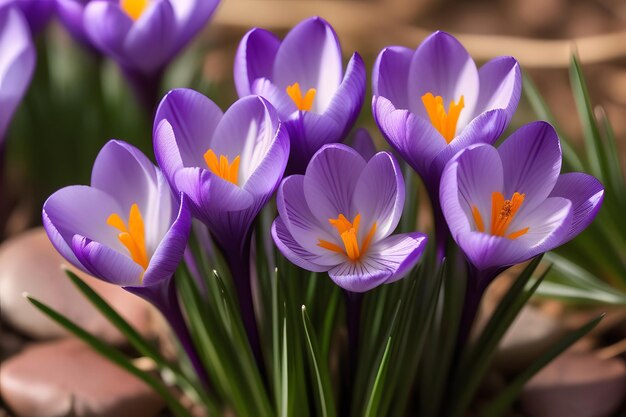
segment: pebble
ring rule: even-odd
[[[43,342],[32,345],[3,363],[0,375],[0,390],[4,401],[18,417],[153,417],[164,407],[163,400],[147,385],[97,353],[78,339],[69,338],[57,341]]]
[[[3,320],[15,329],[28,336],[37,339],[46,339],[68,336],[67,332],[40,312],[22,296],[25,292],[55,309],[84,328],[112,344],[119,345],[125,342],[123,335],[101,315],[74,286],[60,266],[69,264],[56,251],[49,241],[43,228],[36,228],[12,238],[0,245],[0,313]],[[86,275],[72,267],[71,269],[83,279],[131,324],[143,334],[149,336],[151,332],[151,307],[148,303],[116,286]]]
[[[626,391],[626,366],[623,360],[617,358],[601,359],[593,354],[587,353],[566,352],[536,374],[526,385],[521,396],[521,404],[523,409],[528,417],[605,417],[612,416],[624,402]]]

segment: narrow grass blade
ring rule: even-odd
[[[366,417],[375,417],[380,415],[378,410],[381,398],[383,394],[383,382],[387,373],[390,353],[392,342],[391,336],[388,341],[379,365],[377,374],[368,400],[364,415]]]

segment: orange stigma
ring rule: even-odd
[[[209,149],[203,156],[208,167],[213,173],[226,180],[238,186],[238,176],[240,160],[240,156],[239,155],[234,158],[232,162],[229,162],[228,158],[223,155],[217,156],[213,150]]]
[[[491,235],[516,239],[528,232],[529,227],[524,228],[511,233],[507,234],[507,230],[521,206],[525,198],[525,194],[515,192],[510,200],[506,200],[501,192],[492,192],[492,199],[491,226]],[[479,210],[476,206],[472,206],[472,214],[476,228],[480,232],[485,233],[485,226]]]
[[[442,96],[435,96],[429,92],[422,96],[422,101],[426,109],[433,127],[444,137],[447,143],[449,143],[454,139],[456,132],[458,120],[462,109],[464,108],[464,97],[462,94],[457,104],[451,100],[447,113],[444,104]]]
[[[130,254],[132,259],[146,271],[149,263],[145,243],[145,230],[143,218],[137,204],[131,206],[128,223],[128,227],[117,213],[111,214],[107,220],[107,224],[119,230],[118,238],[122,244],[126,247]]]
[[[298,82],[286,87],[286,92],[293,101],[298,109],[298,110],[303,111],[310,111],[313,105],[313,103],[316,93],[316,89],[312,88],[309,89],[303,97],[302,92],[300,86]]]
[[[376,224],[375,222],[359,247],[358,234],[361,216],[357,214],[351,223],[343,214],[339,214],[338,218],[328,220],[337,230],[343,242],[343,248],[331,242],[319,238],[318,246],[331,251],[346,255],[351,261],[355,262],[359,260],[362,254],[366,252],[376,230]]]
[[[120,5],[123,11],[134,20],[138,20],[146,9],[150,0],[120,0]]]

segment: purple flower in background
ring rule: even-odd
[[[31,32],[35,34],[41,31],[51,18],[55,10],[55,0],[0,0],[0,8],[1,8],[7,5],[14,5],[20,9],[27,21]]]
[[[365,292],[381,284],[393,282],[404,277],[419,260],[428,237],[420,233],[409,233],[390,236],[398,224],[404,204],[404,182],[398,165],[392,155],[386,152],[380,152],[367,161],[353,149],[341,144],[331,144],[325,146],[314,155],[304,175],[294,175],[285,179],[279,188],[277,199],[279,217],[273,222],[272,233],[275,242],[282,254],[295,264],[307,270],[318,272],[326,272],[337,285],[351,292]]]
[[[138,149],[124,142],[112,140],[105,145],[97,156],[92,172],[91,186],[68,186],[52,194],[43,205],[43,224],[53,245],[68,261],[89,274],[116,285],[147,300],[160,310],[172,327],[190,358],[200,378],[207,379],[190,337],[178,301],[174,282],[171,278],[182,259],[190,232],[191,217],[186,198],[181,195],[180,200],[176,199],[161,171]]]
[[[288,172],[302,173],[314,153],[324,144],[342,141],[352,127],[361,109],[365,92],[365,68],[360,56],[354,52],[344,76],[341,48],[336,34],[330,24],[320,17],[314,17],[303,21],[291,30],[282,42],[274,35],[266,30],[255,28],[248,32],[240,43],[235,60],[234,69],[235,84],[240,97],[256,93],[269,100],[278,111],[289,132],[291,140],[291,154]]]
[[[475,143],[493,143],[504,130],[510,121],[519,101],[521,90],[521,73],[517,61],[511,57],[498,57],[488,62],[478,70],[473,60],[463,46],[452,36],[444,32],[434,32],[415,51],[402,47],[387,47],[379,54],[373,72],[373,111],[377,124],[390,143],[424,180],[432,198],[436,200],[441,172],[447,161],[460,150]]]
[[[551,250],[572,239],[586,228],[597,214],[604,196],[604,188],[596,178],[583,173],[572,173],[560,174],[562,155],[558,137],[553,128],[545,122],[535,122],[524,126],[515,132],[498,148],[485,144],[474,145],[462,151],[447,164],[442,176],[440,195],[442,209],[453,237],[477,270],[491,278],[505,267],[523,262],[537,255]]]
[[[351,136],[348,141],[349,145],[359,153],[362,157],[368,161],[377,153],[376,147],[372,138],[370,134],[367,129],[363,128],[357,128]]]
[[[0,8],[0,150],[3,146],[5,133],[16,109],[23,97],[31,80],[35,64],[36,56],[35,50],[27,24],[20,11],[16,7],[6,6]]]

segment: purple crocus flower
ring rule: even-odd
[[[180,310],[172,277],[183,256],[190,232],[191,216],[186,197],[175,198],[163,174],[146,156],[133,146],[123,142],[113,140],[104,145],[97,157],[92,171],[91,186],[70,186],[60,189],[49,197],[43,207],[43,224],[51,241],[57,250],[72,264],[91,275],[117,285],[146,299],[158,308],[169,322],[187,351],[201,378],[205,375],[195,352]]]
[[[40,32],[43,29],[50,19],[55,10],[55,0],[0,0],[0,8],[1,8],[7,5],[13,5],[20,9],[27,21],[31,32],[35,34]]]
[[[290,31],[282,42],[274,35],[266,30],[255,28],[248,32],[240,43],[235,60],[234,69],[235,84],[240,97],[252,94],[258,94],[268,99],[277,109],[288,130],[291,141],[291,154],[288,172],[302,173],[313,154],[324,144],[342,141],[352,127],[361,109],[365,91],[365,69],[361,57],[355,52],[349,62],[344,76],[343,71],[341,48],[336,34],[328,22],[318,16],[303,21]]]
[[[35,50],[27,24],[22,14],[17,8],[10,6],[0,7],[0,150],[3,146],[4,137],[10,121],[18,105],[21,101],[31,80],[35,64],[36,56]]]
[[[277,202],[279,217],[273,222],[272,233],[275,244],[286,258],[303,269],[316,272],[327,272],[336,284],[350,292],[365,292],[381,284],[393,282],[404,277],[419,260],[424,249],[427,237],[419,232],[391,235],[400,219],[404,203],[404,181],[398,165],[392,155],[386,152],[379,152],[367,162],[356,150],[341,144],[324,145],[313,157],[304,175],[292,175],[284,180],[278,189]]]
[[[424,181],[433,199],[437,198],[441,172],[447,161],[460,150],[474,143],[493,143],[508,125],[519,101],[521,90],[521,72],[517,61],[511,57],[498,57],[488,62],[478,70],[473,60],[463,46],[452,35],[439,31],[429,36],[416,50],[395,46],[386,48],[379,54],[373,70],[373,111],[377,124],[393,148],[414,168]]]
[[[604,196],[604,187],[595,177],[582,173],[572,173],[560,174],[562,155],[558,137],[552,126],[544,122],[534,122],[524,126],[515,132],[497,148],[487,144],[476,144],[462,151],[449,161],[442,175],[440,194],[442,209],[453,238],[461,248],[469,261],[487,280],[506,267],[523,262],[537,255],[551,250],[572,239],[585,229],[597,214]]]
[[[238,100],[224,113],[209,99],[196,91],[187,89],[177,89],[168,93],[158,108],[154,126],[154,143],[156,158],[174,190],[188,194],[193,214],[207,225],[229,264],[238,293],[243,316],[252,347],[258,360],[261,359],[250,285],[250,244],[253,221],[275,191],[283,175],[289,155],[289,138],[286,130],[281,127],[276,110],[269,102],[258,96],[249,96]]]

